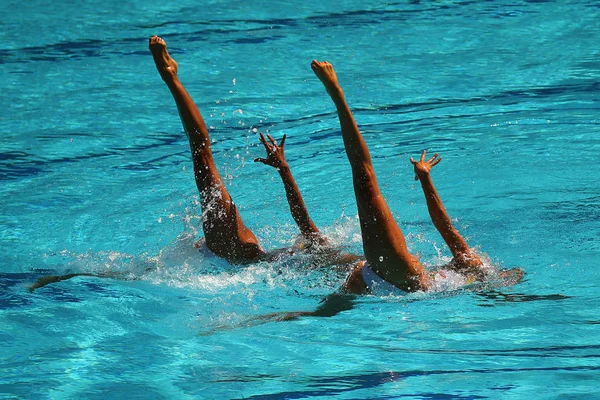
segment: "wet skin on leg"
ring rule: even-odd
[[[405,291],[426,290],[429,286],[429,278],[420,262],[408,251],[404,237],[379,189],[368,148],[360,132],[345,98],[332,65],[327,62],[319,62],[315,60],[310,64],[316,76],[320,79],[335,105],[340,122],[345,149],[352,169],[353,182],[359,217],[365,255],[371,269],[387,281]],[[356,293],[365,286],[358,266],[350,275],[346,283],[346,290]]]
[[[158,72],[170,91],[175,101],[184,128],[188,136],[193,160],[195,180],[200,194],[203,216],[203,228],[207,246],[214,254],[231,262],[249,262],[262,258],[265,254],[251,230],[245,226],[234,203],[225,186],[218,172],[213,159],[208,130],[199,110],[177,76],[178,65],[168,52],[165,41],[156,35],[149,39],[149,47],[154,59]]]

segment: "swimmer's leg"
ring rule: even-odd
[[[164,40],[157,36],[149,38],[149,47],[159,73],[171,92],[176,104],[184,128],[188,135],[193,161],[196,184],[200,193],[203,215],[203,227],[207,246],[213,253],[230,261],[251,261],[261,258],[264,253],[252,231],[245,226],[234,203],[225,186],[216,168],[213,158],[208,131],[199,110],[177,76],[178,65],[168,52]]]
[[[434,225],[452,252],[453,258],[452,265],[459,270],[464,269],[476,268],[482,265],[481,259],[468,245],[463,237],[453,225],[451,220],[434,185],[430,173],[431,169],[441,161],[441,157],[436,154],[429,160],[425,161],[426,151],[423,151],[420,160],[416,161],[411,158],[410,161],[414,165],[415,175],[415,179],[420,181],[425,196],[430,217]]]
[[[345,148],[352,170],[354,189],[357,203],[365,255],[370,267],[384,279],[407,291],[426,289],[429,284],[428,276],[419,261],[408,251],[404,237],[379,189],[368,148],[359,130],[351,112],[347,104],[333,68],[328,62],[321,62],[313,61],[311,66],[314,72],[324,85],[336,107],[341,127]]]

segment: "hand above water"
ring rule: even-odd
[[[426,150],[423,150],[420,160],[417,163],[411,156],[410,161],[414,165],[415,176],[415,180],[418,180],[424,177],[428,176],[432,168],[440,162],[441,162],[442,158],[438,157],[438,153],[435,153],[433,157],[425,162]]]
[[[271,143],[267,142],[264,135],[260,132],[260,141],[264,146],[267,153],[267,158],[256,158],[253,162],[259,162],[273,167],[279,169],[288,165],[284,154],[284,148],[286,137],[285,133],[278,146],[278,144],[271,135],[266,135]]]

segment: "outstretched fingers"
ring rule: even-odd
[[[437,152],[428,162],[431,166],[432,167],[436,165],[440,162],[441,162],[442,158],[443,157],[438,157],[438,156]]]
[[[254,159],[254,162],[260,162],[264,164],[278,168],[283,167],[286,163],[284,153],[284,148],[286,137],[285,133],[279,145],[277,142],[270,134],[264,135],[261,131],[259,134],[259,138],[265,149],[267,154],[267,158],[258,158]]]
[[[410,156],[410,161],[413,165],[417,165],[419,163],[423,163],[425,159],[426,154],[426,150],[423,150],[421,154],[421,156],[418,162],[416,161],[411,157]]]
[[[424,163],[428,164],[432,167],[438,164],[442,159],[438,154],[439,153],[435,153],[429,160],[425,161],[427,151],[423,150],[421,154],[421,156],[419,162],[415,161],[411,156],[410,161],[414,166],[418,163]]]
[[[282,152],[285,144],[285,139],[286,141],[287,134],[284,134],[279,146],[282,150]]]
[[[274,152],[275,151],[279,148],[283,151],[283,149],[287,135],[285,133],[281,141],[278,146],[276,141],[271,135],[267,135],[272,145],[271,150],[272,148]]]
[[[259,134],[259,139],[265,148],[265,149],[267,152],[267,153],[271,152],[271,146],[266,140],[261,131]]]
[[[415,173],[414,180],[417,181],[419,180],[418,174],[416,173],[417,169],[417,163],[419,162],[415,161],[412,157],[410,157],[410,161],[412,165],[413,165],[415,169]]]
[[[442,158],[440,157],[438,157],[438,153],[435,153],[433,157],[430,158],[427,162],[430,166],[431,167],[432,167],[436,165],[440,162]],[[422,154],[421,161],[422,161],[425,159],[426,151],[424,150]]]
[[[411,156],[410,161],[414,167],[415,175],[415,180],[419,180],[423,175],[423,177],[429,174],[430,170],[442,160],[436,152],[430,159],[426,160],[426,150],[423,150],[420,157],[419,161],[415,161]]]
[[[271,151],[271,147],[267,141],[261,131],[259,134],[259,139],[260,141],[263,145],[267,153],[267,155],[269,155]],[[254,158],[254,162],[260,162],[268,165],[268,163],[267,159],[258,157],[260,158]]]

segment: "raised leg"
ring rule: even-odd
[[[425,161],[426,151],[422,151],[420,160],[416,161],[411,158],[410,161],[414,165],[415,175],[415,179],[420,181],[425,196],[429,214],[434,225],[439,232],[451,251],[453,256],[452,266],[458,270],[468,270],[481,266],[482,262],[478,255],[470,248],[460,233],[455,229],[438,193],[433,183],[430,173],[431,169],[441,161],[441,157],[436,153],[431,159]]]
[[[154,59],[157,69],[170,91],[175,101],[184,128],[188,135],[193,161],[196,183],[200,194],[203,213],[203,228],[207,246],[213,253],[230,261],[235,262],[253,261],[260,258],[265,254],[253,233],[244,224],[234,203],[225,187],[223,182],[217,170],[213,159],[208,131],[201,114],[199,110],[177,76],[178,65],[170,56],[167,50],[165,41],[156,35],[149,39],[149,47]]]
[[[313,61],[311,66],[315,74],[321,81],[335,104],[340,122],[343,139],[346,151],[352,170],[354,189],[357,203],[365,256],[371,269],[387,281],[406,291],[412,291],[426,289],[429,285],[429,278],[420,262],[408,251],[404,237],[380,191],[372,164],[368,148],[358,128],[340,87],[334,69],[330,63]]]

